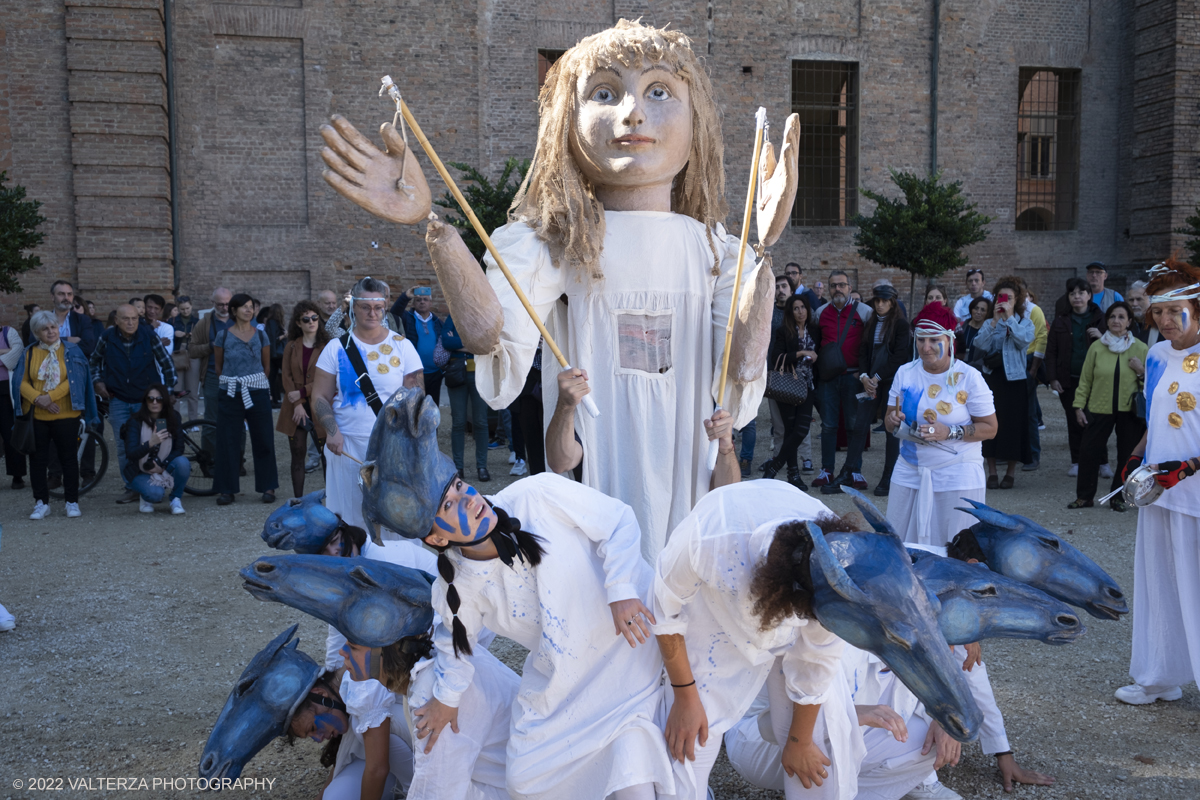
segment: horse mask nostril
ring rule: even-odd
[[[1061,614],[1056,617],[1056,622],[1063,627],[1076,627],[1080,622],[1076,616],[1067,614]]]
[[[255,572],[261,575],[266,575],[274,571],[275,567],[271,564],[267,563],[259,563],[254,566]]]
[[[212,769],[215,763],[216,755],[210,752],[209,754],[205,755],[200,765],[201,771],[206,772]]]

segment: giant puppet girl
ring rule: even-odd
[[[510,212],[511,222],[494,233],[493,241],[536,312],[577,370],[563,377],[586,382],[602,415],[598,419],[575,411],[571,402],[558,403],[556,381],[544,380],[548,449],[579,434],[584,483],[632,506],[643,531],[643,553],[653,559],[671,530],[709,488],[713,474],[706,466],[707,439],[724,438],[756,417],[764,388],[773,276],[765,259],[745,269],[727,375],[732,391],[715,404],[740,242],[721,225],[726,213],[721,123],[709,81],[685,34],[622,20],[613,28],[584,39],[552,65],[541,93],[539,133],[532,166]],[[426,242],[455,323],[468,350],[476,354],[476,385],[481,396],[492,408],[506,408],[520,393],[539,346],[539,332],[498,270],[481,271],[454,228],[434,220],[428,223]],[[387,152],[381,152],[340,116],[322,128],[327,181],[341,194],[377,216],[407,225],[429,216],[431,192],[392,124],[381,128]],[[795,192],[798,119],[788,119],[779,168],[770,149],[765,150],[762,189],[756,208],[759,239],[769,246],[788,220]],[[731,447],[724,448],[716,473],[739,468]]]

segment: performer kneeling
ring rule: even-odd
[[[803,789],[815,789],[809,796],[853,796],[857,766],[863,755],[861,736],[855,736],[854,711],[839,664],[843,643],[811,616],[811,585],[806,586],[792,554],[799,548],[812,547],[803,520],[836,519],[824,504],[781,482],[759,481],[720,488],[706,495],[673,534],[659,557],[654,582],[655,631],[675,696],[664,733],[672,755],[685,766],[692,761],[697,800],[705,799],[709,775],[720,749],[722,734],[742,719],[765,683],[769,696],[775,738],[784,744],[782,756],[787,798],[799,797]],[[813,728],[823,704],[827,710],[824,737],[817,743]]]

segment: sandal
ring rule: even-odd
[[[1130,506],[1119,494],[1111,500],[1109,504],[1111,510],[1118,512],[1126,512]]]
[[[1076,499],[1066,506],[1069,509],[1089,508],[1094,507],[1094,501],[1092,500]]]
[[[999,488],[997,475],[993,474],[987,477],[986,488],[994,490]]]
[[[999,482],[999,488],[1005,490],[1013,488],[1015,482],[1013,475],[1007,475]]]

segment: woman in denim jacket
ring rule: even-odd
[[[1026,310],[1027,291],[1022,279],[1010,276],[1000,279],[994,289],[994,317],[985,322],[974,339],[974,349],[984,357],[982,372],[994,396],[998,428],[997,436],[983,443],[983,453],[987,467],[987,489],[1011,489],[1014,483],[1014,474],[1018,463],[1032,461],[1027,419],[1028,399],[1026,379],[1026,350],[1035,337],[1035,327]],[[997,481],[996,460],[1008,462],[1003,480]]]
[[[37,449],[31,459],[31,482],[36,505],[30,519],[42,519],[49,513],[47,471],[51,446],[55,446],[63,471],[63,487],[66,498],[66,516],[81,517],[78,505],[79,467],[76,443],[80,431],[80,420],[89,425],[99,424],[99,417],[87,358],[78,345],[60,339],[57,319],[52,311],[39,311],[31,317],[31,332],[36,340],[23,353],[10,378],[9,385],[13,406],[21,415],[33,409],[33,424]]]

